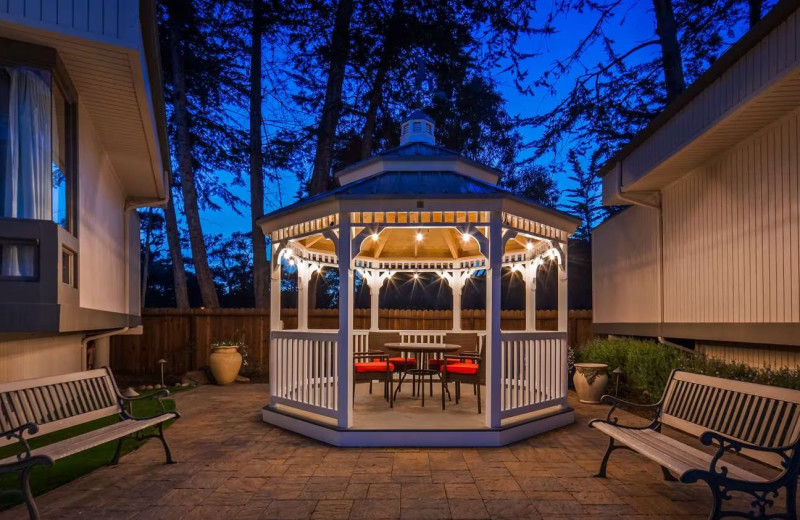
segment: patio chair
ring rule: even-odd
[[[461,347],[458,351],[448,354],[441,358],[432,358],[428,360],[428,368],[435,370],[439,370],[443,363],[454,363],[473,362],[470,360],[457,359],[457,355],[478,355],[478,338],[477,333],[471,332],[457,333],[451,332],[447,332],[442,343],[460,345]],[[430,377],[430,395],[433,395],[433,379]]]
[[[387,343],[398,343],[402,341],[400,333],[396,332],[379,332],[369,331],[368,344],[370,350],[383,351],[384,347]],[[389,362],[396,366],[398,372],[403,372],[409,369],[417,367],[417,360],[412,357],[393,356],[389,358]],[[415,378],[412,374],[412,385]],[[399,386],[398,391],[401,391]]]
[[[428,361],[429,368],[435,369],[439,369],[444,362],[452,363],[465,362],[453,356],[464,355],[478,355],[478,338],[477,333],[460,333],[446,332],[443,343],[460,345],[461,349],[442,358],[433,358]]]
[[[393,408],[393,376],[395,369],[395,365],[389,361],[389,357],[382,352],[370,350],[369,352],[363,353],[357,353],[353,355],[354,360],[353,381],[353,400],[355,400],[355,384],[362,382],[369,382],[369,393],[372,394],[372,384],[375,379],[384,383],[384,398],[389,401],[390,408]]]
[[[477,399],[477,403],[478,413],[481,414],[481,397],[480,386],[485,384],[485,356],[486,348],[484,348],[477,354],[463,354],[451,357],[460,360],[460,362],[452,363],[449,362],[450,356],[448,356],[448,362],[442,364],[440,368],[442,385],[442,409],[445,410],[445,395],[448,383],[455,382],[455,388],[456,404],[458,404],[461,396],[461,383],[470,384],[474,386]]]

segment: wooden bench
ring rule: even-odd
[[[152,427],[157,428],[157,433],[137,436],[138,439],[159,438],[163,444],[167,463],[174,463],[163,433],[164,422],[180,417],[177,411],[166,411],[160,398],[170,395],[166,389],[149,395],[130,398],[121,396],[109,368],[0,384],[0,447],[17,442],[20,454],[0,460],[0,473],[15,473],[19,475],[20,489],[0,490],[0,495],[11,494],[23,497],[32,520],[39,517],[29,486],[30,471],[36,466],[52,466],[56,460],[87,450],[110,441],[118,441],[112,464],[118,463],[124,438]],[[120,418],[116,423],[35,449],[29,447],[28,439],[114,415]],[[126,408],[127,403],[144,399],[157,399],[161,408],[160,413],[147,417],[132,417]]]
[[[629,403],[608,395],[602,400],[612,406],[606,419],[591,420],[590,426],[610,436],[608,448],[602,460],[598,477],[605,477],[609,456],[616,449],[630,449],[660,464],[665,478],[690,484],[702,480],[710,486],[713,497],[711,517],[736,516],[754,518],[797,518],[796,501],[800,447],[800,391],[742,382],[681,371],[673,371],[660,401],[652,405]],[[620,424],[614,414],[620,405],[651,409],[654,417],[649,425],[640,427]],[[772,478],[767,479],[736,466],[723,456],[731,452],[740,453],[779,470]],[[712,455],[660,433],[663,424],[698,438],[703,445],[718,447]],[[746,513],[723,509],[723,502],[733,499],[730,492],[740,492],[751,496],[750,511]],[[781,491],[785,493],[786,512],[772,512]]]

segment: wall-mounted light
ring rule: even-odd
[[[413,277],[414,280],[418,280],[419,278],[419,274],[414,272]]]

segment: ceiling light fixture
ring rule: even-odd
[[[469,233],[463,233],[462,235],[462,239],[464,242],[468,242],[470,240],[471,236]]]
[[[378,233],[373,233],[371,236],[373,241],[377,241],[379,238],[379,237]]]

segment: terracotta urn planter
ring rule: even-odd
[[[574,386],[581,403],[598,404],[604,394],[609,378],[607,371],[608,365],[599,363],[576,363],[575,366],[576,371],[573,377]]]
[[[232,383],[236,378],[242,365],[243,359],[238,346],[219,346],[213,348],[209,360],[210,368],[215,380],[218,385],[226,385]]]

